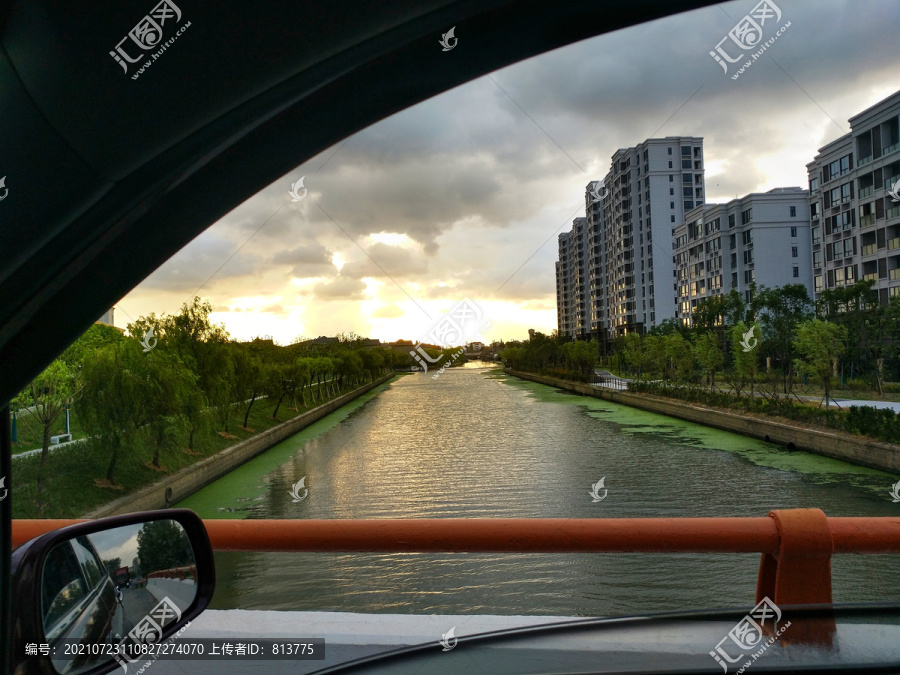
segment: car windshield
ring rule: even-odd
[[[234,523],[231,542],[252,541],[272,521],[331,521],[331,549],[217,551],[213,604],[189,627],[196,637],[325,639],[325,660],[300,660],[305,673],[409,645],[430,643],[439,654],[474,634],[587,618],[737,608],[749,617],[770,587],[774,606],[805,603],[762,580],[776,557],[765,532],[745,536],[709,521],[700,535],[660,519],[765,518],[773,511],[820,508],[829,519],[900,516],[900,40],[900,5],[890,0],[735,0],[597,36],[493,72],[377,122],[307,160],[221,218],[108,310],[13,401],[13,518],[94,518],[148,508],[189,507],[206,520]],[[836,603],[900,602],[900,556],[853,538],[863,521],[832,521],[847,537],[808,578],[828,578]],[[45,579],[44,614],[57,621],[94,585],[102,570],[67,546],[58,552],[82,581]],[[741,642],[721,644],[741,616],[678,644],[714,671],[736,672]],[[341,524],[349,520],[446,519],[448,528],[384,530],[368,539]],[[433,43],[451,69],[477,37],[450,21]],[[116,592],[147,582],[135,557],[102,563]],[[549,519],[541,532],[503,521],[473,537],[457,519]],[[827,522],[775,517],[782,537]],[[578,536],[620,542],[603,550],[566,543]],[[279,525],[283,541],[304,542],[311,531]],[[165,569],[173,586],[191,575],[174,563]],[[887,613],[864,618],[867,626],[890,623]],[[581,532],[584,519],[609,528]],[[879,641],[879,657],[900,659]]]

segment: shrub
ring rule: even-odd
[[[878,409],[866,406],[853,406],[847,411],[831,408],[825,409],[797,403],[789,399],[741,396],[695,388],[681,388],[659,383],[631,382],[628,388],[630,392],[652,394],[676,398],[680,400],[722,408],[729,408],[786,418],[791,420],[867,436],[892,443],[900,443],[900,415],[889,409]]]

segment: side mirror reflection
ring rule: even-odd
[[[40,635],[16,635],[30,642],[50,646],[44,657],[58,674],[67,675],[110,671],[117,654],[134,654],[129,646],[160,641],[200,612],[209,603],[214,585],[211,548],[201,521],[193,512],[182,510],[110,518],[105,529],[102,521],[77,525],[32,540],[15,552],[14,563],[36,602],[17,604],[21,613],[33,612],[22,625],[30,624]],[[18,663],[24,654],[15,654]]]

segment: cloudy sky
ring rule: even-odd
[[[581,42],[506,68],[438,96],[376,124],[302,164],[218,221],[119,302],[115,322],[122,327],[141,314],[174,312],[197,292],[217,308],[213,318],[240,340],[268,334],[284,345],[298,338],[349,332],[385,340],[420,338],[447,311],[466,296],[479,305],[490,327],[482,336],[487,340],[523,338],[529,327],[548,332],[556,328],[555,276],[556,239],[583,210],[585,184],[608,173],[612,153],[652,137],[687,135],[704,137],[708,203],[782,186],[807,186],[805,167],[820,147],[849,131],[847,119],[900,89],[900,4],[893,0],[777,0],[782,20],[765,24],[764,40],[789,21],[791,25],[737,81],[730,78],[708,53],[756,3],[737,0]],[[288,190],[302,177],[308,193],[300,202],[292,202]],[[458,44],[445,58],[465,57],[466,35],[457,31]]]

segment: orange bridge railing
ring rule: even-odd
[[[774,510],[768,517],[731,518],[523,519],[248,520],[203,520],[215,551],[327,552],[521,552],[757,553],[761,554],[756,594],[757,601],[768,595],[776,604],[832,603],[831,556],[836,553],[900,553],[900,517],[828,517],[819,509]],[[82,521],[74,520],[12,520],[13,548],[43,533]]]

